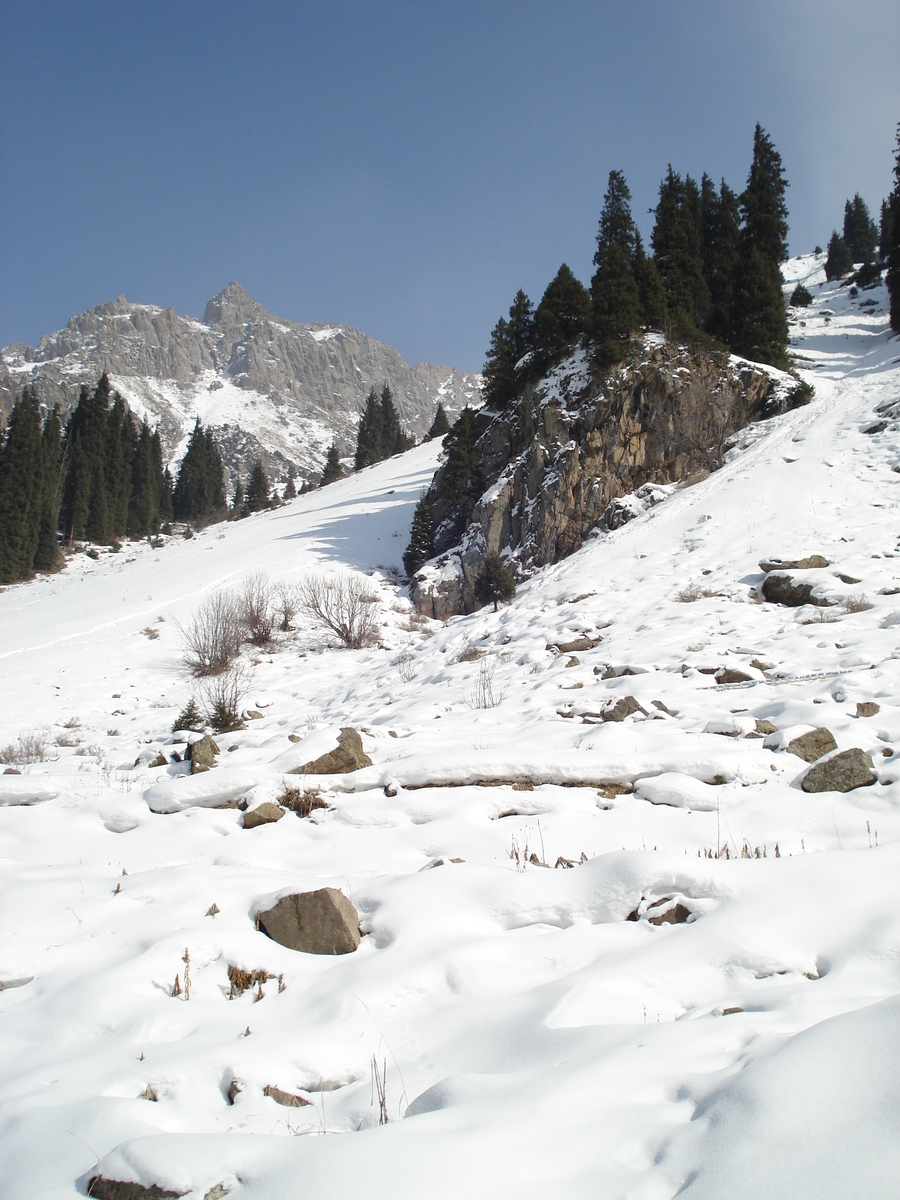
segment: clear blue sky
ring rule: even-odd
[[[895,129],[900,116],[900,4],[895,0],[755,0],[743,4],[693,0],[402,2],[241,3],[3,0],[0,4],[0,344],[35,341],[86,308],[119,294],[201,316],[207,300],[233,278],[275,314],[303,321],[332,320],[352,325],[397,346],[407,358],[480,369],[491,328],[521,286],[536,301],[563,260],[587,283],[608,171],[624,170],[643,233],[667,163],[698,178],[704,170],[740,190],[746,180],[756,120],[771,134],[788,173],[791,253],[809,251],[841,223],[844,199],[859,190],[874,213],[890,188]]]

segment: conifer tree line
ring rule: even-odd
[[[509,311],[493,329],[484,367],[485,395],[490,407],[502,407],[514,399],[528,379],[539,376],[554,357],[582,337],[591,343],[594,365],[608,367],[624,358],[630,337],[642,329],[653,329],[683,338],[707,340],[757,361],[785,367],[788,335],[779,264],[787,258],[787,182],[780,156],[768,134],[757,124],[750,171],[744,191],[737,195],[723,180],[718,186],[704,173],[699,184],[689,175],[683,177],[670,166],[660,184],[649,251],[645,247],[631,211],[631,195],[623,173],[611,170],[600,216],[593,262],[595,270],[588,290],[563,263],[535,309],[523,291],[517,292]]]
[[[63,430],[58,408],[43,415],[34,387],[26,387],[13,407],[0,441],[0,583],[28,579],[37,571],[51,571],[60,564],[60,542],[70,544],[83,539],[102,544],[114,544],[122,537],[137,538],[154,535],[173,517],[201,524],[225,513],[221,454],[211,433],[197,421],[175,483],[164,463],[160,438],[144,419],[139,425],[120,395],[112,390],[105,372],[94,389],[84,386]]]
[[[358,428],[357,443],[354,466],[357,471],[415,446],[415,440],[403,432],[393,400],[393,394],[389,385],[385,383],[379,396],[374,387],[370,389]]]

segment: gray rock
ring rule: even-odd
[[[621,722],[629,716],[639,712],[644,715],[648,715],[646,710],[638,703],[634,697],[629,695],[622,698],[609,708],[601,713],[604,722]]]
[[[867,718],[877,715],[880,711],[880,706],[877,702],[869,701],[857,702],[857,707],[856,716],[862,718]]]
[[[340,732],[337,748],[298,768],[290,773],[297,774],[340,774],[354,772],[372,764],[372,760],[365,754],[359,733],[351,727],[343,727]]]
[[[101,1176],[94,1176],[88,1183],[88,1195],[96,1200],[168,1200],[179,1197],[184,1194],[162,1189],[154,1185],[145,1186],[132,1182],[126,1182],[107,1179]]]
[[[871,757],[859,748],[853,748],[842,752],[812,767],[800,782],[804,792],[813,793],[829,791],[847,792],[862,787],[870,786],[877,781]]]
[[[803,558],[788,560],[776,558],[760,560],[759,565],[760,569],[764,572],[791,570],[823,569],[829,565],[829,560],[817,553]]]
[[[278,822],[285,814],[285,810],[276,804],[269,802],[264,802],[255,808],[249,810],[243,814],[242,824],[245,829],[253,828],[263,825]]]
[[[792,607],[798,607],[809,604],[819,607],[833,607],[835,602],[813,594],[814,583],[795,580],[791,575],[780,571],[774,571],[766,576],[762,586],[762,593],[766,601]]]
[[[354,952],[360,943],[358,911],[339,889],[327,887],[309,892],[291,894],[281,898],[273,908],[258,914],[259,928],[273,940],[289,948],[308,953],[333,955]]]
[[[808,763],[812,763],[827,754],[837,749],[837,744],[831,732],[827,728],[821,727],[792,739],[786,748],[787,752],[795,755]]]
[[[717,671],[715,676],[717,684],[731,684],[747,682],[753,682],[755,677],[735,668],[724,667]]]
[[[197,774],[207,771],[216,765],[216,757],[220,752],[219,748],[211,736],[207,735],[189,745],[187,753],[191,762],[191,774]]]

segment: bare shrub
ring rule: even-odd
[[[297,613],[299,605],[296,584],[292,581],[281,581],[274,589],[275,597],[274,601],[276,614],[279,620],[279,627],[282,632],[290,632],[293,627],[292,623]]]
[[[75,747],[80,743],[81,739],[75,735],[67,732],[56,735],[55,744],[60,747],[67,748]]]
[[[159,632],[154,626],[149,626],[140,631],[140,632],[150,640],[157,640],[160,636]]]
[[[675,597],[676,601],[683,603],[689,603],[694,602],[702,598],[710,598],[716,596],[715,590],[701,587],[698,583],[692,582],[678,592]]]
[[[472,691],[466,702],[470,708],[479,709],[489,709],[497,707],[502,703],[504,693],[496,691],[494,687],[494,677],[496,666],[496,660],[492,658],[485,658],[480,661],[479,668]]]
[[[870,610],[873,606],[865,592],[847,596],[843,602],[842,607],[843,612],[850,614],[858,613]]]
[[[216,675],[228,670],[240,652],[243,638],[243,629],[239,607],[231,593],[223,591],[212,594],[204,600],[187,627],[179,626],[184,649],[184,657],[186,664],[194,675],[200,677]]]
[[[803,625],[820,624],[824,623],[829,624],[836,623],[839,618],[827,608],[818,608],[813,616],[804,618],[799,623]]]
[[[25,765],[44,761],[47,753],[47,743],[44,733],[37,731],[20,735],[16,742],[0,748],[0,763],[7,765]]]
[[[298,582],[297,589],[298,609],[318,624],[334,633],[347,648],[358,649],[373,642],[375,636],[376,612],[379,598],[366,578],[356,575],[342,575],[328,576],[310,573]]]
[[[460,653],[457,658],[457,662],[465,663],[477,661],[485,656],[486,651],[484,649],[471,644],[468,644]]]
[[[277,803],[293,812],[300,818],[309,817],[312,811],[329,808],[328,804],[317,790],[310,788],[301,791],[296,788],[287,788],[284,792],[277,797]]]
[[[241,704],[251,685],[252,679],[250,671],[243,665],[238,663],[233,665],[230,669],[215,676],[208,677],[200,687],[200,691],[205,718],[213,730],[220,733],[233,731],[243,728],[245,724],[240,715]]]
[[[256,646],[268,645],[272,639],[276,618],[274,590],[266,573],[260,571],[249,575],[244,581],[237,600],[246,640]]]
[[[395,664],[398,668],[400,676],[402,682],[407,683],[411,682],[415,674],[413,655],[407,650],[402,653],[397,659]]]

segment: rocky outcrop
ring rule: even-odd
[[[460,543],[451,527],[438,527],[435,537],[437,556],[412,577],[410,593],[419,610],[441,619],[474,607],[474,579],[486,553],[507,551],[520,578],[573,553],[597,526],[615,528],[665,496],[667,486],[698,479],[721,465],[734,433],[753,420],[790,408],[791,377],[729,357],[668,344],[660,336],[650,335],[634,345],[631,359],[609,374],[592,371],[584,349],[576,351],[536,383],[528,385],[515,405],[499,413],[480,413],[482,430],[478,444],[484,490]],[[439,469],[428,496],[437,501],[445,482]]]
[[[358,732],[351,727],[345,727],[340,730],[337,748],[326,753],[294,770],[291,774],[339,774],[350,773],[372,765],[372,761],[364,751],[361,738]]]
[[[176,315],[174,309],[133,303],[122,296],[72,318],[64,329],[41,339],[39,346],[9,345],[0,352],[0,416],[8,410],[25,383],[35,384],[42,402],[66,410],[75,402],[81,384],[95,385],[103,370],[137,415],[158,426],[167,458],[179,457],[197,414],[215,430],[227,468],[245,471],[260,452],[276,474],[291,463],[306,478],[319,472],[333,437],[349,454],[355,444],[357,418],[370,387],[390,383],[401,419],[409,432],[421,437],[428,430],[440,400],[451,419],[466,404],[480,401],[481,376],[423,362],[414,368],[396,350],[348,326],[324,323],[304,324],[276,318],[233,281],[206,305],[203,321]]]

